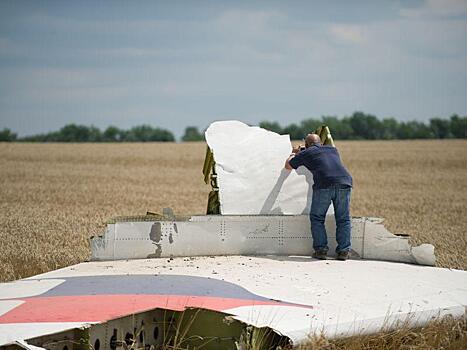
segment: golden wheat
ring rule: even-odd
[[[203,183],[201,170],[206,147],[204,143],[76,144],[38,144],[0,143],[0,240],[1,244],[0,267],[0,282],[24,277],[85,261],[89,256],[88,237],[102,232],[106,220],[113,216],[143,214],[148,210],[160,211],[162,207],[172,207],[177,214],[204,214],[209,187]],[[385,217],[387,225],[393,232],[404,232],[411,235],[413,243],[431,242],[435,245],[439,266],[466,269],[467,229],[467,140],[446,141],[360,141],[338,142],[338,147],[345,163],[354,177],[354,188],[351,208],[353,216],[372,216]]]
[[[418,350],[463,350],[467,349],[467,321],[464,319],[454,319],[450,317],[446,317],[433,320],[422,327],[414,329],[406,323],[395,329],[383,329],[379,332],[375,334],[363,335],[358,335],[348,338],[330,340],[323,336],[314,336],[305,344],[296,348],[298,350],[356,350],[367,349],[390,350],[398,350],[403,349]]]

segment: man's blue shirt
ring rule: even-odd
[[[313,189],[323,189],[338,184],[352,187],[352,177],[345,168],[342,163],[338,152],[335,147],[323,145],[314,145],[296,154],[288,163],[295,169],[303,165],[312,173],[314,182]]]

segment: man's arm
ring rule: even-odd
[[[285,169],[289,170],[293,170],[294,169],[290,164],[290,160],[294,158],[297,153],[301,150],[301,146],[300,145],[296,147],[293,147],[291,155],[286,159],[285,165]]]
[[[292,153],[286,160],[285,165],[285,169],[289,170],[293,170],[293,167],[289,164],[291,163],[289,163],[291,159],[295,157],[295,153]]]

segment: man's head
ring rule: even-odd
[[[316,144],[321,144],[321,140],[319,136],[317,134],[311,133],[307,135],[305,139],[305,147],[307,148],[312,146]]]

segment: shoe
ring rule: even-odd
[[[337,253],[337,258],[335,259],[339,260],[344,261],[348,259],[349,257],[349,251],[342,251]]]
[[[327,258],[327,252],[322,250],[317,250],[319,251],[315,251],[312,256],[313,258],[321,260],[326,260]]]

